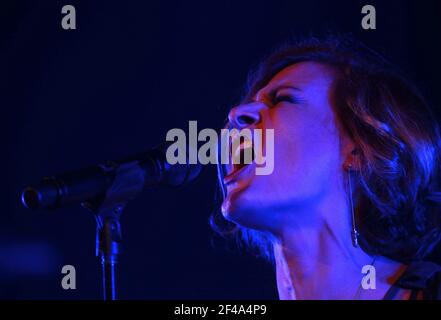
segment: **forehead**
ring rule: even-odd
[[[335,71],[332,67],[325,64],[314,62],[301,62],[288,66],[280,71],[262,88],[257,92],[256,96],[257,98],[260,94],[264,94],[281,86],[290,85],[298,88],[303,91],[307,91],[310,87],[327,86],[333,81],[335,75]]]

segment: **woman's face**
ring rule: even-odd
[[[332,107],[332,86],[334,78],[334,70],[330,67],[322,64],[310,62],[303,62],[287,67],[274,76],[266,86],[260,89],[254,97],[253,102],[235,107],[229,114],[229,126],[239,129],[262,129],[265,143],[265,129],[274,129],[274,171],[268,175],[255,175],[255,163],[248,165],[237,174],[233,174],[234,179],[224,179],[226,190],[226,196],[222,205],[222,211],[225,218],[242,226],[262,230],[276,230],[290,221],[299,222],[319,219],[311,214],[309,208],[329,199],[334,191],[341,188],[343,165],[346,155],[351,148],[338,126],[337,120]],[[226,175],[230,177],[235,168],[230,168]],[[262,150],[265,154],[265,144]]]

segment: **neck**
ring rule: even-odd
[[[342,205],[338,210],[333,202],[334,208],[327,208],[330,213],[329,220],[324,213],[316,214],[308,209],[308,216],[323,217],[320,222],[310,223],[303,221],[301,227],[296,227],[296,223],[286,223],[284,228],[275,234],[273,243],[276,268],[277,285],[280,299],[346,299],[351,300],[356,298],[365,299],[381,299],[403,270],[403,266],[396,262],[387,259],[383,257],[374,257],[365,253],[361,248],[355,248],[352,243],[350,233],[350,216],[346,205]],[[370,289],[366,290],[361,287],[363,277],[362,268],[366,265],[372,265],[375,258],[375,290]],[[348,219],[334,219],[338,217],[348,217]],[[343,212],[340,216],[339,212]]]

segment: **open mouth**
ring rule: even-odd
[[[227,174],[224,178],[225,184],[231,183],[243,172],[253,164],[255,156],[254,153],[253,144],[251,140],[246,140],[241,142],[239,146],[232,152],[232,156],[230,159],[230,164],[228,169]]]

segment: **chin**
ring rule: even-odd
[[[238,223],[239,218],[240,214],[240,206],[239,209],[235,200],[232,200],[230,196],[227,196],[224,200],[221,207],[221,211],[224,218],[231,222]]]
[[[235,194],[225,197],[227,198],[223,201],[221,209],[223,217],[227,220],[236,224],[242,227],[254,229],[259,230],[267,229],[268,217],[257,208],[252,206],[250,206],[250,202],[244,199],[241,194]]]

